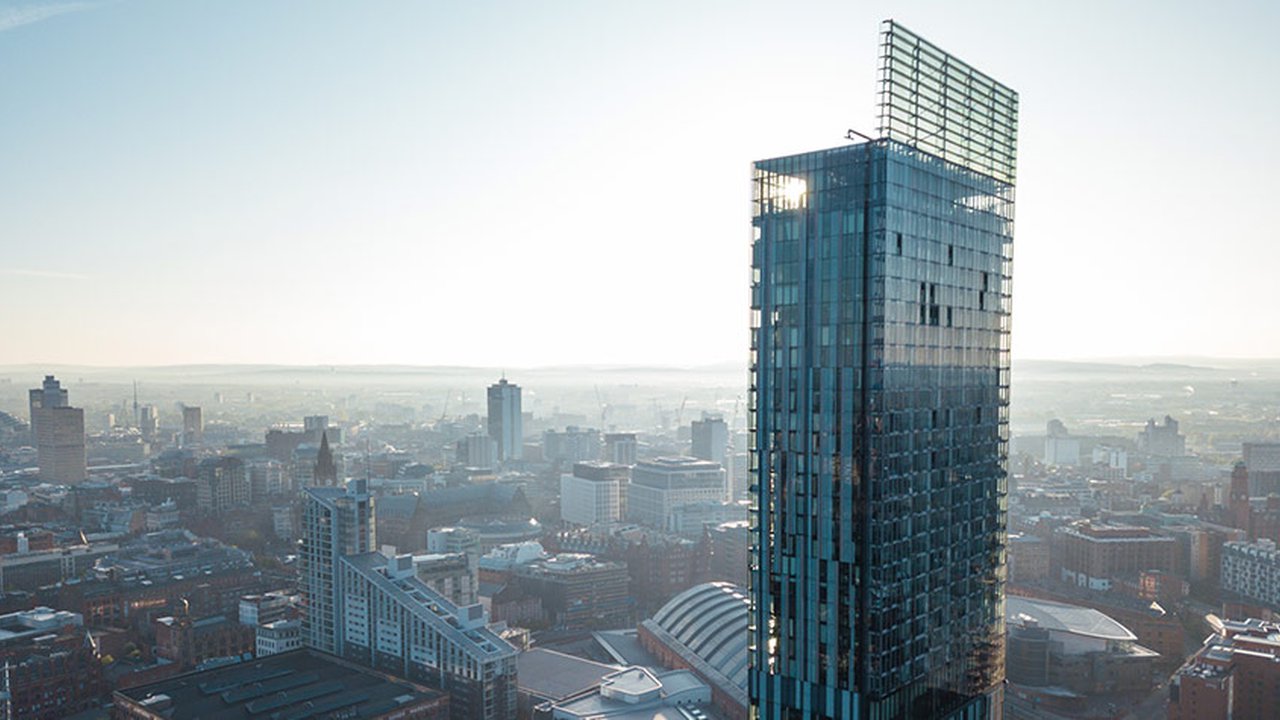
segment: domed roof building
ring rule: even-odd
[[[731,718],[747,718],[748,636],[749,597],[746,589],[728,582],[712,582],[695,586],[675,596],[651,618],[641,623],[638,634],[642,645],[668,667],[691,670],[712,688],[713,703]]]

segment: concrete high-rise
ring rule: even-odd
[[[32,434],[37,453],[37,460],[41,478],[44,482],[75,484],[87,480],[87,465],[84,418],[83,409],[69,406],[69,393],[53,375],[45,376],[42,387],[29,390],[29,405]]]
[[[615,433],[604,434],[604,461],[628,466],[636,464],[638,452],[638,441],[635,433]]]
[[[38,418],[37,424],[36,443],[40,476],[43,481],[54,483],[79,483],[87,479],[87,464],[83,408],[65,407],[39,408],[34,413],[32,418]]]
[[[727,463],[729,441],[728,426],[723,417],[704,413],[702,419],[691,421],[691,456],[697,458],[714,462],[727,467]]]
[[[990,718],[1001,716],[1003,669],[1003,604],[1009,385],[1009,336],[1017,107],[1016,93],[890,20],[881,33],[879,137],[840,147],[755,162],[750,410],[753,460],[753,507],[750,695],[760,718]]]
[[[37,409],[50,409],[58,407],[65,407],[69,405],[69,394],[67,390],[61,387],[60,382],[52,375],[46,375],[40,388],[29,389],[29,406],[30,428],[34,442],[37,436],[38,429]]]
[[[183,446],[195,446],[203,444],[203,436],[204,426],[202,412],[202,408],[198,406],[183,406],[182,410],[183,424],[183,434],[182,438]]]
[[[517,707],[517,651],[490,626],[482,604],[454,602],[472,600],[472,590],[457,587],[452,598],[441,592],[454,586],[442,581],[441,557],[390,555],[375,552],[375,504],[364,479],[356,479],[341,487],[316,487],[304,489],[303,542],[300,557],[300,587],[305,597],[301,639],[307,646],[442,689],[450,694],[450,717],[454,720],[515,720]]]
[[[338,568],[341,557],[375,550],[375,506],[364,479],[350,481],[346,487],[320,487],[306,488],[302,525],[303,542],[299,558],[300,588],[306,598],[306,611],[303,616],[302,630],[303,642],[309,646],[329,653],[341,655],[343,650],[341,628],[344,597],[339,584]]]
[[[139,427],[143,440],[149,442],[153,441],[158,433],[159,425],[157,411],[154,405],[142,405],[139,410]]]
[[[521,395],[520,387],[507,381],[505,377],[495,384],[487,389],[488,430],[497,445],[498,461],[503,462],[522,459],[523,454],[523,441]]]

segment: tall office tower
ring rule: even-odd
[[[338,580],[340,559],[344,556],[371,552],[376,548],[374,500],[368,491],[367,480],[350,480],[346,487],[314,487],[305,489],[302,529],[303,543],[299,558],[301,586],[306,602],[302,625],[303,642],[310,647],[333,654],[342,655],[343,647],[340,625],[343,615],[343,595]]]
[[[62,407],[37,408],[32,415],[37,427],[36,438],[37,458],[41,480],[45,482],[73,484],[83,482],[87,477],[87,465],[84,414],[83,408]]]
[[[604,461],[624,465],[633,465],[637,462],[638,441],[635,433],[605,433],[604,438]]]
[[[37,409],[49,409],[59,407],[65,407],[69,405],[69,395],[67,390],[61,387],[60,382],[52,375],[46,375],[40,388],[29,389],[29,407],[30,427],[33,443],[37,436],[38,428]]]
[[[523,440],[521,400],[521,391],[519,386],[508,382],[505,377],[495,384],[488,387],[487,394],[488,424],[489,434],[497,444],[498,461],[502,462],[521,459],[523,454]]]
[[[154,405],[141,405],[139,412],[139,424],[140,430],[143,440],[150,442],[155,439],[159,428],[157,411]]]
[[[204,427],[201,406],[183,406],[182,412],[183,422],[183,446],[203,445],[203,433]]]
[[[760,718],[988,718],[1001,716],[1003,668],[1003,603],[1009,384],[1009,337],[1017,94],[890,20],[881,27],[879,139],[755,163],[750,412],[753,456],[753,520],[750,696]]]
[[[691,453],[693,457],[718,463],[727,467],[727,454],[729,441],[728,426],[721,416],[704,413],[701,420],[694,420],[691,424]]]
[[[37,450],[37,459],[41,479],[46,482],[71,484],[83,482],[87,477],[87,467],[84,416],[83,409],[69,407],[69,393],[53,375],[46,375],[41,387],[29,390],[30,423],[33,443]]]

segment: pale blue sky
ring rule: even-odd
[[[993,3],[484,2],[0,2],[0,363],[121,364],[220,362],[474,364],[511,367],[560,363],[699,363],[746,359],[750,164],[753,159],[841,144],[845,128],[873,131],[878,21],[894,18],[1021,92],[1013,348],[1020,358],[1182,354],[1280,357],[1280,323],[1275,320],[1280,94],[1280,2]]]

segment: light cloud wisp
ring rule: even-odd
[[[45,20],[56,16],[93,7],[94,3],[86,2],[54,2],[50,3],[35,3],[16,5],[0,5],[0,32],[11,30],[16,28]]]

